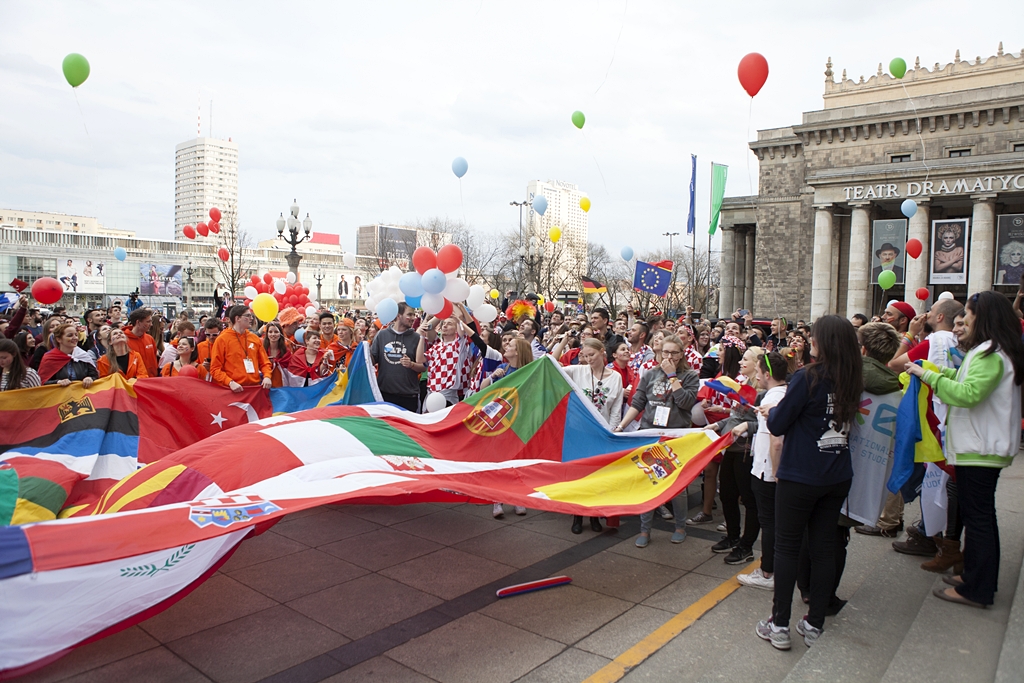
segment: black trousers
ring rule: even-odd
[[[794,587],[797,580],[800,553],[805,531],[807,535],[811,564],[810,601],[807,619],[811,626],[823,629],[825,614],[833,590],[835,570],[834,559],[836,532],[841,507],[850,489],[850,480],[827,486],[816,486],[779,479],[776,486],[775,588],[774,593],[773,620],[778,627],[789,627]]]
[[[963,585],[956,587],[957,592],[967,599],[986,605],[992,605],[997,588],[1000,558],[1000,541],[995,506],[995,492],[1001,469],[984,467],[956,465],[955,469],[957,482],[958,502],[965,528]]]
[[[414,394],[406,395],[392,394],[381,392],[382,397],[385,402],[391,403],[407,410],[418,413],[420,409],[420,401],[419,396]]]
[[[775,544],[775,507],[776,483],[765,481],[752,475],[750,479],[751,488],[756,501],[759,522],[761,533],[762,554],[761,563],[761,569],[763,573],[774,574]]]
[[[836,593],[844,572],[847,558],[847,550],[850,538],[850,527],[837,525],[835,530],[834,565],[835,569],[831,599]],[[802,594],[809,594],[811,581],[811,566],[809,542],[806,533],[801,549],[798,572],[797,585]]]
[[[724,453],[719,476],[719,492],[727,528],[727,537],[739,540],[739,545],[749,550],[757,539],[760,529],[757,503],[751,489],[751,473],[752,459],[741,450],[727,449]],[[740,521],[740,504],[741,500],[746,512],[741,538]]]
[[[950,540],[960,541],[963,530],[963,522],[959,506],[957,484],[951,476],[947,481],[946,485],[947,497],[947,524],[944,536],[945,539]]]

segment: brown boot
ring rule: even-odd
[[[959,575],[962,571],[963,567],[963,556],[960,549],[960,544],[957,540],[936,538],[936,542],[939,550],[933,559],[921,564],[921,568],[930,572],[943,573],[952,568],[955,574]]]

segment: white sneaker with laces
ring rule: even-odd
[[[737,580],[743,585],[770,591],[774,591],[774,576],[770,577],[765,577],[760,567],[747,574],[741,574],[737,576]]]
[[[496,519],[502,519],[504,516],[504,512],[502,503],[494,503],[492,510],[493,517]]]
[[[521,516],[526,515],[527,512],[525,507],[521,506],[515,506],[515,514]]]

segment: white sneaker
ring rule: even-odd
[[[716,527],[716,531],[723,533],[727,533],[727,527],[726,523],[723,522]]]
[[[527,513],[526,508],[522,506],[515,506],[515,514],[521,516],[526,515]]]
[[[741,574],[737,576],[737,580],[743,585],[770,591],[774,591],[774,576],[770,577],[765,577],[760,567],[747,574]]]
[[[502,503],[494,503],[492,511],[493,517],[496,519],[502,519],[504,516],[504,512]]]

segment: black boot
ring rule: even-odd
[[[590,525],[592,530],[599,533],[603,531],[603,528],[599,518],[595,517],[590,518]]]
[[[574,534],[581,534],[583,529],[583,520],[582,516],[574,516],[571,531]]]

